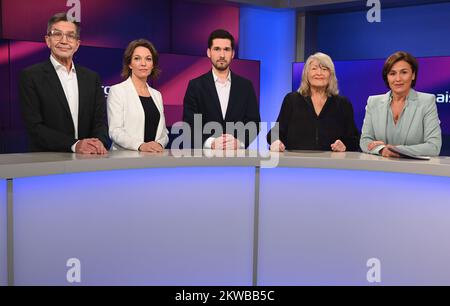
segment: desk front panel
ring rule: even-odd
[[[366,285],[371,284],[394,285],[450,285],[450,234],[450,178],[420,175],[364,171],[292,168],[261,169],[260,198],[260,227],[258,285]]]
[[[77,285],[77,275],[83,285],[252,285],[254,182],[254,167],[225,167],[187,168],[165,168],[107,171],[14,179],[14,206],[15,280],[17,285]]]

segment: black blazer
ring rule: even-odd
[[[78,139],[75,138],[74,126],[68,103],[62,86],[57,74],[50,60],[25,68],[21,74],[19,87],[22,115],[28,132],[30,152],[51,151],[71,152],[71,146],[79,139],[92,138],[98,138],[107,149],[110,144],[107,126],[105,99],[98,74],[79,65],[75,65],[78,83],[79,97],[78,132]]]
[[[256,134],[259,130],[260,116],[259,107],[254,89],[251,81],[231,72],[231,85],[229,101],[225,118],[223,117],[219,99],[216,89],[212,71],[209,72],[197,78],[190,81],[184,99],[183,121],[189,124],[193,136],[194,128],[194,114],[202,114],[202,132],[204,126],[209,122],[217,122],[221,124],[224,133],[226,133],[226,122],[235,123],[242,122],[244,125],[253,121],[256,125]],[[235,131],[229,132],[231,133],[248,147],[257,135],[240,135]],[[215,133],[203,134],[201,146],[210,137]],[[193,138],[190,146],[194,148]]]
[[[332,143],[339,139],[344,143],[348,151],[359,151],[359,132],[355,125],[352,105],[348,99],[342,96],[333,96],[328,98],[319,116],[316,114],[310,97],[305,97],[296,92],[287,94],[284,100],[277,121],[279,124],[279,138],[284,144],[287,150],[313,150],[330,151]],[[267,136],[268,143],[270,144],[278,138],[271,135],[272,129]]]

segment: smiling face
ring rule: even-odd
[[[131,62],[129,66],[132,72],[132,76],[136,77],[140,79],[147,79],[149,75],[150,75],[152,71],[154,66],[153,61],[153,57],[150,50],[148,48],[141,46],[136,47],[131,58]]]
[[[60,62],[64,62],[71,61],[75,52],[79,49],[80,41],[76,33],[76,27],[74,23],[65,21],[61,21],[56,23],[51,27],[50,32],[45,36],[45,40],[47,45],[50,49],[53,56]]]
[[[330,80],[330,69],[324,66],[317,60],[313,60],[310,64],[308,68],[307,76],[310,87],[318,89],[325,89],[328,87]]]
[[[207,55],[210,59],[213,67],[219,71],[226,71],[229,67],[234,56],[234,51],[232,48],[231,41],[228,39],[217,38],[212,41],[212,47],[207,49]]]
[[[408,94],[412,86],[412,83],[415,78],[415,74],[412,69],[411,65],[407,62],[403,60],[400,60],[393,65],[391,69],[388,73],[387,76],[388,83],[391,90],[394,94],[405,96]]]

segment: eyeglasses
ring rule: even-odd
[[[78,38],[77,34],[73,32],[65,33],[61,32],[63,31],[56,30],[52,30],[47,34],[56,40],[59,41],[61,41],[65,35],[68,42],[71,42],[76,41]]]

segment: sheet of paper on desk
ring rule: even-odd
[[[401,157],[408,158],[416,159],[421,160],[430,160],[430,157],[428,156],[423,156],[411,154],[411,153],[398,147],[389,147],[389,150],[394,151],[392,152],[398,153]]]

